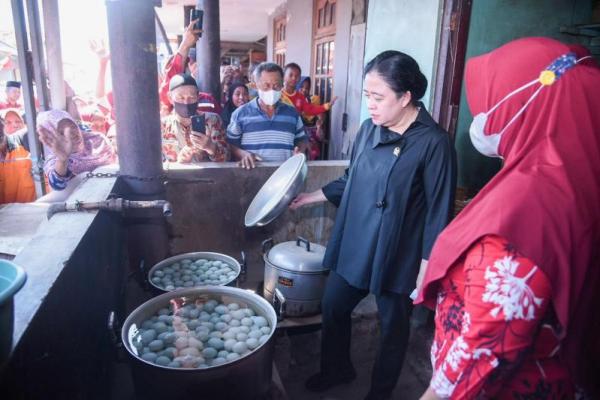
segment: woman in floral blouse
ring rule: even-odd
[[[546,38],[527,38],[512,42],[492,52],[469,60],[465,76],[469,106],[475,118],[469,132],[473,145],[484,155],[504,158],[503,168],[437,239],[416,301],[436,308],[435,335],[431,351],[433,374],[430,384],[422,399],[471,399],[475,398],[524,399],[571,399],[578,387],[592,396],[600,395],[596,370],[600,362],[600,326],[597,314],[600,307],[600,167],[600,68],[581,47],[571,47]]]

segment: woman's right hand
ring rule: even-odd
[[[57,158],[61,161],[66,161],[73,152],[74,146],[69,126],[66,128],[64,134],[59,134],[41,127],[38,130],[38,134],[41,142],[49,148],[50,148]]]
[[[290,209],[295,210],[305,205],[322,202],[326,201],[327,199],[321,189],[313,192],[308,193],[304,192],[299,194],[291,203],[289,207]]]

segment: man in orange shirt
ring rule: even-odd
[[[22,202],[30,202],[36,199],[35,187],[32,176],[32,163],[29,153],[24,145],[24,135],[14,134],[9,136],[5,135],[3,122],[0,118],[0,204]]]

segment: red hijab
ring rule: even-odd
[[[563,330],[563,353],[579,382],[585,384],[581,375],[584,363],[600,351],[599,344],[600,288],[600,69],[595,61],[588,59],[573,66],[557,81],[543,90],[501,137],[499,151],[505,161],[503,168],[439,236],[432,251],[421,292],[416,302],[434,307],[438,282],[478,239],[489,234],[499,235],[513,244],[520,253],[534,261],[550,280],[553,288],[552,304]],[[559,56],[573,51],[578,58],[588,55],[583,47],[566,45],[548,38],[526,38],[511,42],[489,53],[469,60],[465,73],[467,98],[472,115],[488,111],[507,94],[534,79]],[[485,130],[486,134],[499,132],[537,89],[536,84],[510,98],[490,115]]]

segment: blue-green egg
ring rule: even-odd
[[[205,358],[210,359],[214,358],[216,357],[218,352],[215,348],[211,347],[207,347],[202,350],[202,354]]]
[[[248,348],[247,344],[244,342],[238,342],[233,346],[232,350],[236,353],[241,355],[247,352]]]
[[[219,338],[211,337],[208,341],[208,346],[209,346],[217,350],[222,350],[224,347],[224,341]]]
[[[159,356],[155,359],[155,363],[158,365],[163,366],[167,366],[171,363],[171,359],[165,356]]]
[[[156,338],[157,334],[155,330],[153,329],[149,329],[142,332],[141,337],[142,343],[145,345],[147,345]]]
[[[259,343],[257,339],[255,338],[249,338],[246,340],[246,344],[248,348],[248,349],[252,350],[258,347]]]
[[[156,353],[150,352],[149,352],[142,355],[142,359],[149,362],[155,362],[155,361],[157,358],[158,357]]]

